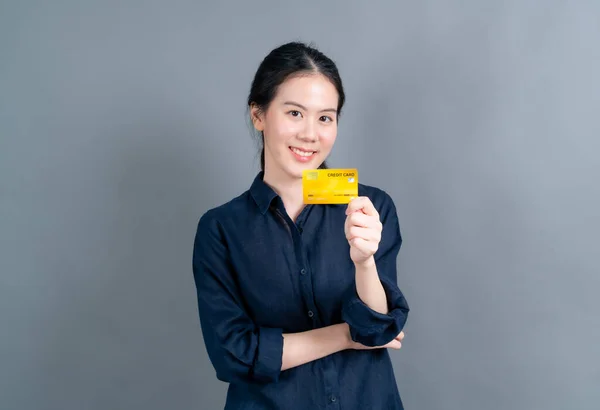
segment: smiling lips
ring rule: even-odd
[[[308,162],[316,153],[316,151],[309,150],[305,150],[294,147],[290,147],[290,149],[294,155],[294,156],[298,161],[303,162]]]

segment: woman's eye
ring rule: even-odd
[[[321,121],[326,122],[330,122],[334,120],[331,117],[327,116],[322,116],[321,119]]]
[[[293,110],[289,112],[292,116],[296,117],[301,116],[301,113],[300,112],[296,110]]]

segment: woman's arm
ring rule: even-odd
[[[282,371],[325,357],[332,354],[349,348],[351,344],[351,340],[348,325],[344,323],[292,334],[283,334],[284,340],[283,344],[282,367]]]
[[[345,232],[350,245],[350,256],[355,266],[355,284],[344,298],[342,313],[342,320],[350,325],[351,339],[367,346],[379,346],[392,340],[403,330],[409,311],[408,304],[397,284],[397,275],[396,260],[402,242],[396,210],[390,195],[380,190],[373,193],[373,203],[369,197],[358,197],[348,204]]]
[[[382,314],[386,314],[389,312],[387,298],[379,276],[374,258],[371,256],[367,261],[360,263],[355,263],[355,280],[357,293],[362,301],[370,308],[375,311]]]
[[[382,236],[382,225],[379,214],[370,199],[366,197],[357,197],[349,203],[346,212],[345,233],[351,247],[350,255],[355,267],[355,280],[357,293],[363,303],[375,312],[383,314],[388,314],[388,305],[385,291],[380,280],[374,256],[378,249]]]
[[[282,371],[322,358],[342,350],[351,349],[363,350],[372,348],[353,341],[350,336],[349,326],[345,323],[342,323],[308,331],[291,334],[284,334],[284,340],[282,366]],[[386,345],[378,348],[387,348],[400,349],[401,345],[401,341],[405,334],[401,333],[396,338]]]

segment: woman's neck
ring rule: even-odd
[[[290,218],[291,218],[294,222],[304,207],[302,187],[302,178],[293,178],[287,175],[271,173],[265,170],[263,181],[268,185],[279,195]]]

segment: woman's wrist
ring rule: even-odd
[[[340,334],[340,338],[342,341],[344,347],[343,350],[352,349],[354,346],[354,342],[351,337],[349,325],[346,323],[342,323],[339,327]]]
[[[373,270],[371,269],[376,266],[376,263],[374,257],[375,256],[371,256],[365,260],[361,262],[354,262],[356,272],[367,271]]]

